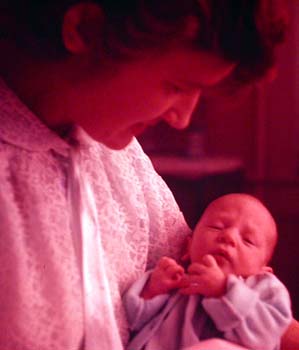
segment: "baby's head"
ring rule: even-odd
[[[261,272],[265,266],[266,267],[272,256],[277,240],[277,229],[276,224],[272,216],[266,207],[256,198],[248,194],[236,193],[232,193],[221,197],[213,201],[206,209],[200,219],[195,229],[189,245],[189,253],[191,262],[199,262],[204,255],[211,254],[226,275],[230,273],[245,277]]]

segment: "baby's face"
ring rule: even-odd
[[[245,277],[253,274],[257,274],[268,263],[270,252],[276,240],[276,226],[271,215],[265,207],[258,201],[250,197],[238,194],[232,194],[220,198],[215,201],[207,208],[196,227],[194,231],[189,251],[191,262],[199,262],[205,254],[211,254],[226,275],[230,273]]]

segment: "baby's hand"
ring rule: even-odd
[[[215,259],[212,255],[204,255],[200,263],[193,263],[189,266],[188,270],[188,274],[184,278],[184,282],[187,286],[180,289],[180,292],[185,295],[198,294],[202,295],[206,297],[220,297],[225,293],[226,289],[226,277],[225,275],[218,265]]]
[[[180,282],[184,274],[184,270],[182,266],[178,265],[176,261],[170,258],[166,257],[162,257],[159,261],[152,273],[148,282],[144,288],[141,295],[143,298],[148,299],[160,294],[168,293],[172,290],[180,287]]]

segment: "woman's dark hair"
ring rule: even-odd
[[[122,59],[137,52],[141,52],[148,47],[162,47],[175,40],[186,39],[187,24],[192,19],[198,24],[197,29],[190,39],[192,46],[199,49],[217,53],[226,60],[238,63],[235,74],[237,79],[241,82],[247,82],[263,76],[273,65],[275,60],[275,48],[278,43],[283,41],[287,25],[286,6],[283,0],[96,0],[88,1],[101,5],[105,17],[102,26],[102,46],[111,57]],[[8,19],[12,19],[15,24],[5,31],[5,26],[0,24],[0,37],[14,35],[16,40],[40,52],[57,56],[66,54],[61,38],[61,26],[64,14],[68,7],[79,2],[78,0],[2,0],[2,10],[0,7],[0,22],[5,22],[5,14]],[[82,32],[88,31],[88,28],[82,28]]]

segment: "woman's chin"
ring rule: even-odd
[[[131,136],[123,137],[112,139],[102,141],[98,141],[104,144],[104,145],[113,150],[119,150],[123,149],[128,145],[129,145],[132,140],[134,136],[132,134]]]

